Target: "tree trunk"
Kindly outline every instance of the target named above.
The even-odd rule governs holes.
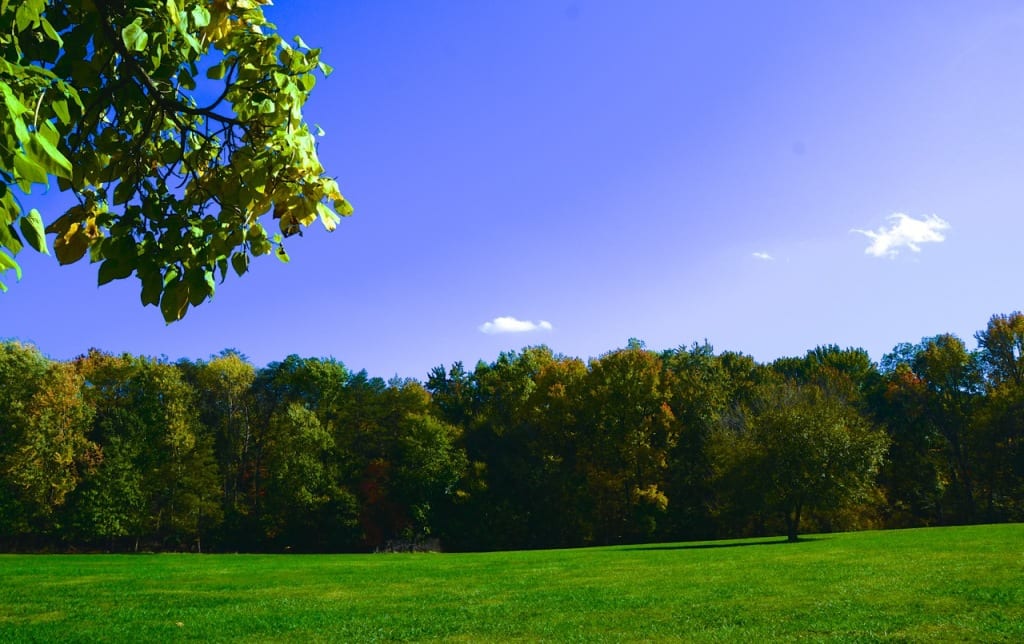
[[[798,541],[798,529],[802,506],[798,503],[791,512],[787,510],[785,517],[787,532],[787,541],[792,543]]]

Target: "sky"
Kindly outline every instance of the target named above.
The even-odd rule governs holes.
[[[425,378],[434,366],[495,360],[501,352],[544,343],[558,353],[587,359],[640,339],[656,351],[708,341],[718,350],[741,351],[765,362],[825,344],[865,348],[876,361],[897,344],[951,331],[969,343],[992,315],[1022,309],[1021,244],[1024,234],[1024,6],[1015,1],[915,2],[610,0],[374,1],[280,0],[265,12],[285,36],[300,34],[336,70],[314,88],[305,116],[326,131],[318,150],[356,212],[330,235],[318,225],[288,245],[290,264],[259,257],[243,279],[231,274],[212,300],[167,326],[156,307],[141,307],[136,278],[96,287],[96,265],[57,266],[55,258],[22,252],[23,279],[0,297],[0,336],[32,342],[54,359],[68,359],[95,347],[109,352],[200,359],[234,347],[260,366],[293,354],[334,358],[376,376]],[[60,196],[47,195],[44,219],[56,217]]]

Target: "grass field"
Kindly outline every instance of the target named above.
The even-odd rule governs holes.
[[[0,556],[0,641],[371,641],[375,640],[550,641],[749,641],[807,639],[947,641],[1024,641],[1024,524],[810,536],[792,545],[777,539],[508,553],[302,556],[196,555]]]

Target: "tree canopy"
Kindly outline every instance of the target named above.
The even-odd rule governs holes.
[[[25,0],[0,0],[0,92],[5,108],[0,119],[0,272],[22,273],[14,257],[26,246],[49,254],[46,234],[54,234],[53,251],[61,265],[77,262],[87,255],[98,267],[98,284],[135,275],[140,280],[142,304],[157,305],[169,323],[209,298],[232,270],[239,275],[247,272],[251,257],[273,253],[287,263],[284,240],[319,219],[329,231],[352,209],[319,161],[315,136],[323,132],[304,121],[302,109],[319,75],[331,73],[317,49],[308,47],[299,36],[288,44],[267,20],[262,9],[270,0]],[[26,209],[14,188],[26,194],[49,188],[51,179],[78,202],[59,216],[45,216],[36,209]],[[270,232],[261,219],[271,213],[279,232]]]
[[[1024,315],[993,315],[974,350],[949,333],[898,346],[877,366],[863,350],[828,345],[763,365],[746,355],[699,344],[654,353],[637,341],[587,361],[557,354],[543,346],[502,353],[494,362],[435,367],[424,382],[396,377],[388,381],[350,370],[338,360],[292,356],[259,368],[231,349],[204,361],[176,362],[96,351],[62,363],[16,341],[0,341],[0,550],[131,550],[356,551],[435,547],[453,550],[518,549],[738,537],[874,528],[1024,520],[1024,385],[1017,380]]]

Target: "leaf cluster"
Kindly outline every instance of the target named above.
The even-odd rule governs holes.
[[[252,256],[273,254],[287,263],[284,240],[319,219],[328,231],[353,210],[319,161],[315,136],[323,131],[304,122],[302,109],[319,76],[332,71],[298,36],[291,45],[283,40],[261,11],[267,0],[68,0],[28,0],[16,3],[0,1],[0,89],[6,109],[0,120],[0,268],[21,272],[14,258],[26,243],[39,252],[48,252],[44,231],[54,235],[53,250],[61,265],[84,259],[99,264],[99,284],[135,275],[140,280],[142,304],[158,306],[167,322],[181,319],[189,309],[212,297],[229,272],[247,273]],[[25,210],[12,187],[29,194],[35,186],[48,187],[53,176],[60,190],[73,193],[78,203],[45,225],[38,210]],[[277,221],[278,232],[270,232],[261,219],[267,214]]]

